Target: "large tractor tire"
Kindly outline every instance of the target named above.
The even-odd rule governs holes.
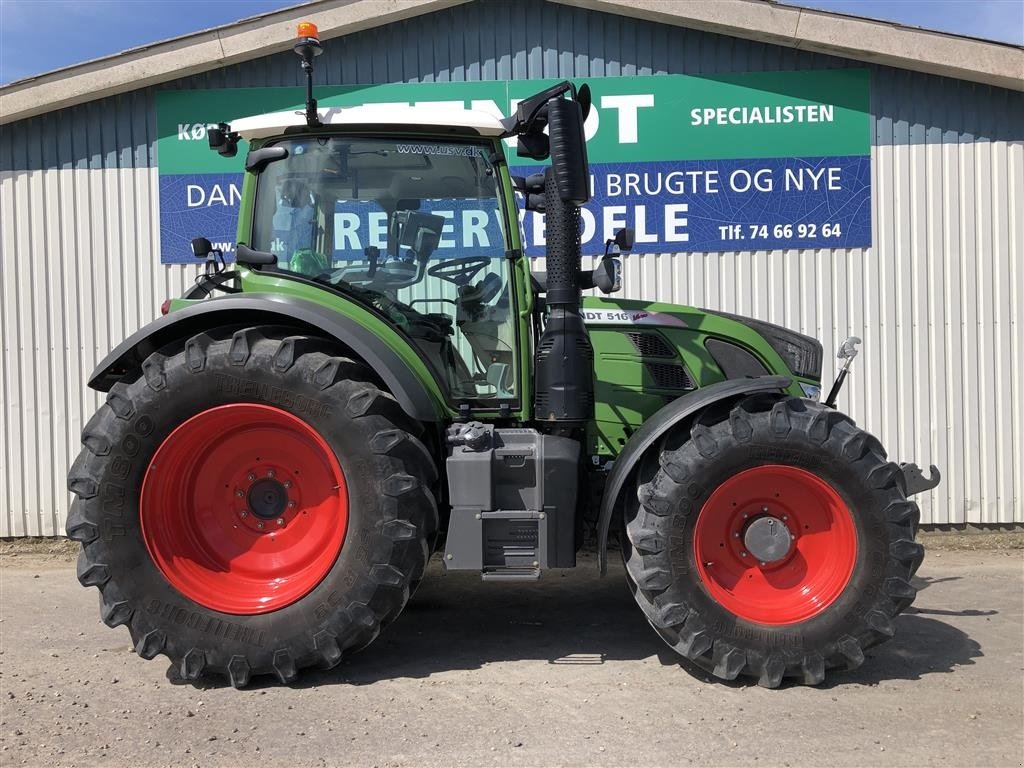
[[[102,620],[111,627],[127,624],[137,653],[144,658],[167,655],[187,680],[218,673],[240,688],[254,675],[273,674],[287,684],[306,666],[333,667],[346,653],[371,643],[382,627],[396,618],[422,576],[439,522],[431,487],[436,479],[435,463],[396,401],[376,386],[367,367],[337,354],[326,340],[266,327],[204,333],[148,357],[139,374],[117,383],[83,431],[83,450],[69,473],[69,487],[76,497],[67,524],[68,536],[82,543],[77,575],[82,584],[99,587]]]
[[[882,445],[844,415],[811,400],[763,395],[744,399],[731,408],[706,411],[688,430],[672,435],[645,462],[638,475],[636,499],[626,508],[623,553],[631,588],[650,623],[671,648],[722,680],[753,675],[762,686],[775,688],[787,677],[809,686],[823,682],[827,668],[860,666],[866,649],[893,636],[893,618],[912,603],[916,591],[911,580],[923,557],[923,548],[914,541],[920,510],[906,498],[901,467],[887,461]]]

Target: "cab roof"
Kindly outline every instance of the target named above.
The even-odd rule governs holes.
[[[413,106],[393,104],[371,104],[359,106],[319,108],[318,112],[322,126],[373,129],[378,131],[447,133],[493,137],[505,135],[506,131],[498,116],[482,111],[427,104]],[[284,134],[306,126],[305,112],[300,110],[262,114],[231,121],[231,130],[246,140],[260,139]]]

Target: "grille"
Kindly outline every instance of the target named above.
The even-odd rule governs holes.
[[[676,353],[660,334],[651,332],[624,331],[623,333],[627,336],[639,355],[643,357],[653,357],[676,358]]]
[[[645,363],[645,368],[659,388],[677,390],[694,390],[696,386],[684,367],[678,364],[656,363]]]

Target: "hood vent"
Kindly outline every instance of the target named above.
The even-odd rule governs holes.
[[[627,336],[640,357],[669,358],[673,359],[677,357],[676,353],[669,345],[662,335],[656,332],[622,331]]]

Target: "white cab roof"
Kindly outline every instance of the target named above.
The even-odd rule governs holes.
[[[497,116],[479,110],[459,109],[429,104],[412,106],[405,104],[370,104],[361,106],[320,108],[318,112],[322,124],[326,126],[343,126],[403,129],[408,128],[426,129],[436,128],[441,132],[454,129],[482,136],[499,136],[506,133]],[[304,109],[258,115],[235,120],[230,123],[232,130],[247,140],[264,138],[283,134],[287,129],[306,125]]]

